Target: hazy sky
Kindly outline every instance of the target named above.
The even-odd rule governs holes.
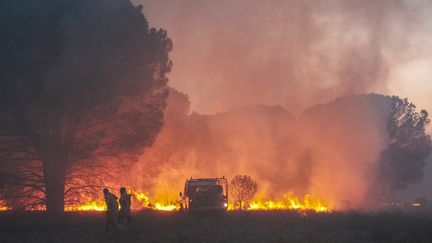
[[[144,5],[144,12],[152,26],[165,28],[174,42],[174,49],[171,55],[174,65],[170,78],[171,85],[188,94],[191,100],[192,110],[204,113],[212,113],[229,109],[236,106],[259,103],[266,104],[279,104],[296,114],[313,105],[331,100],[336,97],[357,93],[376,92],[407,97],[421,108],[432,110],[432,1],[408,0],[333,0],[313,1],[295,0],[291,1],[231,0],[134,0]]]

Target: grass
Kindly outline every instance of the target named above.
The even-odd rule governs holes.
[[[134,213],[134,225],[129,231],[112,234],[104,234],[105,218],[103,213],[67,213],[63,220],[51,221],[42,213],[23,213],[19,214],[5,213],[0,213],[0,242],[135,242],[266,242],[291,242],[326,243],[373,242],[428,243],[432,242],[432,213],[428,212],[405,214],[396,212],[366,213],[350,212],[346,213],[314,214],[304,216],[296,212],[282,211],[230,212],[223,216],[190,216],[177,213],[144,211]]]

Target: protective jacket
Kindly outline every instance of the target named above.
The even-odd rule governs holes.
[[[126,193],[122,193],[119,200],[120,204],[120,214],[126,215],[130,215],[131,211],[130,206],[131,208],[131,195]]]
[[[114,194],[110,193],[109,192],[106,196],[105,194],[105,200],[107,207],[107,213],[109,214],[113,213],[114,214],[118,212],[118,204],[117,199],[118,199]]]

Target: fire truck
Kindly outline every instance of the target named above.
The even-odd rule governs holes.
[[[222,212],[226,212],[228,205],[228,183],[226,177],[220,178],[201,178],[195,179],[191,178],[186,180],[183,193],[181,192],[179,193],[182,200],[182,210],[189,212],[202,212],[207,211]]]

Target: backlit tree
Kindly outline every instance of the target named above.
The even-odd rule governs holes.
[[[230,185],[230,189],[231,197],[234,201],[234,206],[240,210],[247,209],[250,201],[252,200],[255,195],[257,191],[257,183],[250,178],[252,177],[245,175],[237,175],[231,180]]]
[[[0,39],[0,132],[0,156],[2,183],[1,189],[11,199],[19,197],[35,198],[45,204],[48,212],[58,214],[64,210],[64,194],[75,194],[86,188],[82,183],[98,174],[104,176],[104,168],[122,166],[114,162],[134,161],[144,147],[151,145],[162,124],[168,81],[165,75],[172,68],[168,54],[173,45],[165,30],[150,28],[142,12],[142,6],[133,6],[129,0],[5,0],[0,2],[0,28],[2,32]]]

